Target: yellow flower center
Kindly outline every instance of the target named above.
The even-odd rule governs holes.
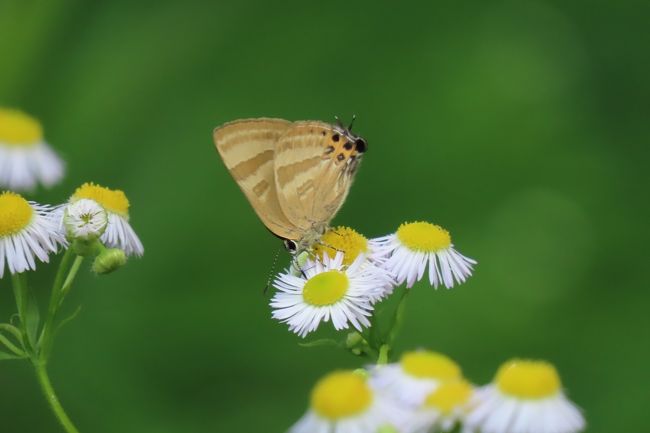
[[[466,404],[468,401],[472,393],[472,386],[464,380],[445,382],[426,398],[425,402],[425,406],[437,409],[444,414],[449,414],[453,409]]]
[[[416,351],[412,352],[406,352],[401,358],[400,363],[403,370],[408,374],[417,378],[432,379],[443,381],[457,380],[461,378],[461,369],[455,362],[448,357],[439,353],[428,351]]]
[[[325,306],[334,304],[340,301],[346,295],[349,285],[349,281],[347,276],[343,272],[336,270],[331,270],[316,275],[307,281],[303,289],[303,299],[309,304],[316,306]]]
[[[413,223],[405,223],[400,226],[397,231],[397,236],[401,243],[411,250],[426,252],[435,252],[449,248],[451,245],[451,238],[449,232],[437,225],[426,222],[415,222]]]
[[[318,415],[331,420],[335,420],[362,413],[372,402],[372,392],[363,376],[351,371],[339,371],[331,373],[320,380],[315,386],[311,394],[311,407]]]
[[[16,234],[26,227],[31,221],[34,211],[27,201],[21,196],[12,192],[5,192],[0,195],[0,237]]]
[[[556,394],[561,389],[561,382],[557,371],[553,365],[543,361],[521,360],[511,360],[500,367],[496,375],[495,380],[496,384],[500,391],[506,394],[522,398],[528,398],[532,399],[548,397]]]
[[[16,146],[30,146],[35,145],[42,141],[43,135],[42,128],[39,122],[30,116],[18,110],[4,109],[0,109],[0,142],[7,145]]]
[[[368,239],[351,228],[343,226],[338,227],[331,228],[321,237],[320,242],[314,248],[314,253],[321,258],[324,254],[328,254],[331,258],[335,257],[337,252],[342,251],[344,254],[343,264],[347,265],[352,264],[359,254],[368,252]]]
[[[98,203],[108,211],[127,217],[128,218],[129,202],[123,191],[119,190],[113,190],[91,183],[85,183],[75,191],[72,197],[72,201],[75,201],[84,198],[93,200]]]

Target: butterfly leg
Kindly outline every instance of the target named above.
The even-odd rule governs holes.
[[[337,252],[345,253],[345,251],[339,249],[333,246],[319,241],[317,244],[318,245],[322,246],[326,248],[330,248],[336,251]]]

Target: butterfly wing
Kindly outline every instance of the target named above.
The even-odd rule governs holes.
[[[216,148],[230,173],[243,192],[258,216],[267,228],[277,236],[293,240],[301,238],[301,231],[294,226],[284,214],[277,197],[274,176],[274,148],[279,137],[292,127],[292,122],[280,119],[260,118],[258,119],[243,119],[227,123],[215,129],[213,135]]]
[[[281,135],[276,143],[274,165],[277,196],[282,210],[290,222],[304,232],[325,227],[341,207],[348,193],[361,158],[361,153],[357,152],[351,138],[338,128],[323,122],[315,121],[297,121]]]

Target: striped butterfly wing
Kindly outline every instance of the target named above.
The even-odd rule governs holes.
[[[274,164],[275,168],[275,180],[278,199],[283,212],[291,223],[305,232],[321,229],[330,222],[342,205],[348,193],[362,155],[357,151],[351,137],[338,128],[326,123],[317,121],[298,121],[285,131],[276,143]]]
[[[247,198],[257,215],[268,229],[279,237],[295,240],[299,239],[302,233],[290,221],[284,214],[280,205],[276,191],[276,184],[274,178],[274,160],[275,146],[278,138],[291,128],[292,122],[280,119],[261,118],[257,119],[243,119],[227,123],[215,129],[213,137],[217,149],[228,170]]]

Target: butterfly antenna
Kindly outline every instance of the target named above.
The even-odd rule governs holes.
[[[351,131],[355,120],[356,120],[356,114],[353,114],[352,118],[349,125],[347,129],[349,131]]]
[[[271,282],[276,268],[279,255],[282,248],[283,247],[279,247],[274,256],[271,269],[268,276],[266,285],[263,291],[263,294],[266,295],[271,285]]]
[[[338,116],[335,115],[334,117],[336,121],[337,126],[338,126],[343,129],[345,129],[344,126]]]

